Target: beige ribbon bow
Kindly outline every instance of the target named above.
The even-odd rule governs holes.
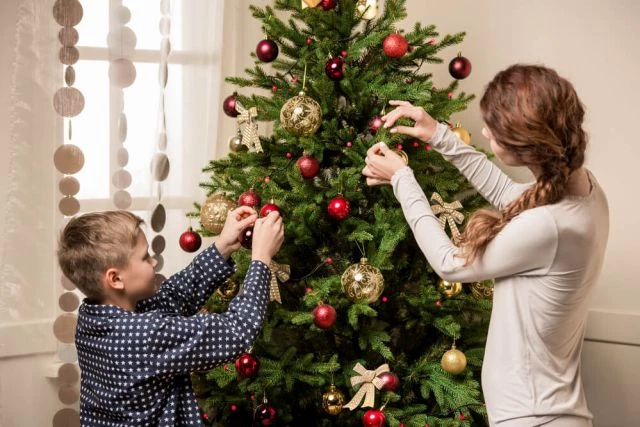
[[[283,264],[279,264],[273,261],[270,262],[269,269],[271,270],[270,289],[270,301],[276,301],[282,304],[279,289],[278,281],[285,282],[289,280],[290,276],[290,266]]]
[[[242,143],[251,149],[256,152],[263,152],[258,133],[258,126],[256,121],[257,115],[257,109],[254,107],[247,109],[238,102],[237,101],[235,107],[237,112],[238,110],[237,122],[241,130],[242,136]]]
[[[364,397],[364,403],[362,403],[362,407],[374,407],[375,401],[375,389],[381,389],[385,382],[378,376],[389,371],[389,367],[386,363],[373,370],[367,370],[364,366],[359,363],[352,369],[360,375],[351,377],[350,381],[353,388],[362,383],[358,391],[348,404],[342,406],[351,410],[357,409]]]
[[[456,210],[463,208],[462,204],[457,200],[451,203],[445,203],[442,198],[438,193],[433,193],[430,200],[434,200],[438,203],[431,206],[433,212],[439,219],[440,224],[444,230],[446,224],[448,224],[452,234],[452,239],[455,244],[459,243],[461,235],[455,223],[460,224],[464,221],[464,215]]]

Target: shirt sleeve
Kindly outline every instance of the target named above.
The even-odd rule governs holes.
[[[238,357],[253,344],[263,324],[268,300],[271,271],[262,261],[252,261],[247,272],[242,290],[230,303],[226,313],[202,313],[189,317],[174,315],[167,315],[159,317],[151,332],[146,354],[150,358],[148,365],[156,375],[169,374],[182,374],[200,370],[210,369],[220,364]]]
[[[206,302],[208,298],[215,289],[234,273],[235,268],[231,260],[227,263],[214,244],[195,257],[191,264],[179,272],[173,275],[163,283],[157,294],[138,303],[137,308],[138,313],[154,310],[161,310],[187,316],[197,313]]]
[[[433,148],[454,165],[468,180],[481,195],[493,206],[499,209],[503,209],[520,195],[532,183],[516,183],[488,159],[486,155],[461,141],[445,124],[439,123],[435,134],[429,142]]]
[[[473,282],[515,275],[541,275],[547,273],[555,258],[557,247],[558,234],[554,219],[544,207],[527,210],[510,221],[488,245],[483,255],[477,258],[470,264],[465,267],[463,259],[455,255],[461,251],[450,239],[440,225],[430,206],[424,193],[417,182],[410,167],[405,167],[394,174],[391,181],[396,198],[400,201],[403,212],[418,244],[434,271],[444,280],[458,282]]]

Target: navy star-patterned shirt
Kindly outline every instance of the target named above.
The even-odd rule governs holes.
[[[213,244],[196,257],[190,265],[164,282],[157,294],[138,303],[136,312],[131,312],[112,305],[95,304],[85,299],[79,309],[76,339],[81,378],[80,422],[82,426],[203,426],[192,387],[189,372],[209,369],[236,358],[253,344],[262,326],[267,307],[270,271],[264,263],[253,260],[246,274],[243,289],[231,302],[226,312],[221,314],[198,313],[211,293],[233,273],[234,267],[225,261]]]

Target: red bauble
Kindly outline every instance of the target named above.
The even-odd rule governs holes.
[[[368,427],[381,427],[385,425],[386,418],[383,412],[377,409],[370,409],[363,415],[362,422],[363,426]]]
[[[320,6],[326,11],[328,11],[334,9],[336,5],[336,1],[334,0],[323,0],[320,2]]]
[[[251,189],[241,194],[238,200],[238,206],[244,206],[255,207],[261,205],[261,199],[257,192]]]
[[[190,226],[189,229],[183,233],[181,235],[179,239],[179,244],[182,249],[187,252],[194,252],[198,250],[201,246],[202,240],[200,236],[197,232],[193,231]]]
[[[350,212],[350,202],[345,198],[341,196],[334,197],[336,198],[331,199],[328,205],[328,212],[330,217],[336,220],[343,220],[347,218]]]
[[[247,249],[251,249],[252,247],[252,240],[254,227],[252,226],[246,228],[241,232],[240,239],[241,245]]]
[[[256,47],[256,54],[258,58],[263,62],[271,62],[277,58],[279,51],[278,45],[272,40],[264,39],[259,42]]]
[[[236,360],[235,364],[236,370],[240,376],[247,378],[252,378],[256,376],[259,370],[260,364],[259,360],[251,353],[244,353]]]
[[[260,210],[259,215],[262,217],[266,217],[270,212],[275,211],[279,213],[280,213],[280,208],[272,201],[270,201],[270,203],[264,205]]]
[[[316,326],[322,329],[327,329],[331,327],[335,323],[337,316],[336,311],[331,305],[327,304],[321,304],[314,309],[313,314],[314,318],[314,322]]]
[[[325,71],[327,75],[330,79],[335,81],[340,80],[344,78],[345,66],[345,61],[340,57],[336,57],[330,59],[325,66]]]
[[[400,384],[398,376],[395,374],[390,372],[386,372],[378,376],[378,378],[382,379],[384,383],[381,388],[386,391],[390,391],[394,392],[398,389]]]
[[[265,426],[269,426],[274,424],[276,420],[276,412],[274,408],[266,403],[263,403],[257,407],[254,413],[254,421],[259,425]]]
[[[383,123],[383,122],[380,116],[376,115],[371,119],[369,123],[368,130],[373,134],[377,133],[378,130],[382,127]]]
[[[235,94],[229,96],[224,99],[223,104],[223,110],[225,114],[231,117],[237,117],[239,113],[237,112],[236,107],[236,97],[237,93],[233,93]]]
[[[392,34],[386,37],[383,42],[383,50],[386,55],[391,58],[399,58],[405,55],[407,51],[409,46],[407,41],[402,35],[395,33],[397,34]]]
[[[304,155],[297,160],[297,165],[303,178],[308,179],[314,178],[318,174],[320,167],[318,160],[314,156],[308,155]]]
[[[449,72],[452,77],[456,79],[462,79],[466,78],[470,74],[472,67],[470,61],[464,57],[459,54],[459,55],[450,61],[449,66]]]

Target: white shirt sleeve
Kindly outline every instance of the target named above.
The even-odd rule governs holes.
[[[416,180],[411,169],[406,167],[394,173],[391,182],[395,196],[399,200],[406,219],[418,244],[434,271],[444,280],[458,282],[472,282],[514,275],[541,275],[547,273],[556,255],[558,235],[556,226],[552,216],[544,207],[527,210],[510,221],[488,245],[483,255],[470,264],[464,267],[464,260],[456,255],[461,251],[451,240],[439,224],[438,218],[434,215],[426,196]]]
[[[517,198],[531,183],[520,184],[513,181],[492,162],[488,159],[486,155],[461,141],[445,124],[439,123],[435,134],[429,142],[433,148],[460,170],[479,193],[493,206],[499,209],[505,208],[509,203]]]

